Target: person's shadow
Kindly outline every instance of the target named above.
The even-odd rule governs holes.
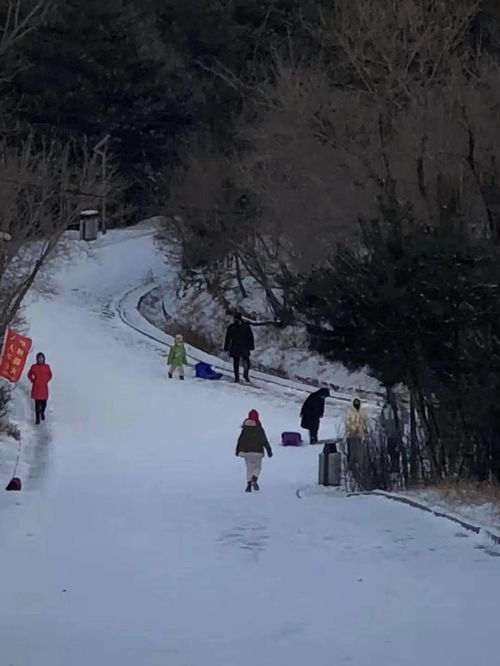
[[[50,445],[52,437],[51,432],[46,423],[42,422],[40,425],[36,426],[34,441],[34,445],[25,459],[29,466],[29,470],[27,478],[27,489],[31,490],[40,489],[46,478],[46,473],[50,451]]]

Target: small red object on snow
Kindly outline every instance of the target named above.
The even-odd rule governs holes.
[[[13,477],[9,483],[6,487],[7,492],[8,491],[20,491],[22,486],[21,481],[18,477]]]

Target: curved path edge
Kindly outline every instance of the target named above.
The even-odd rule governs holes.
[[[347,493],[347,497],[360,496],[379,496],[394,501],[405,504],[409,506],[432,514],[437,517],[446,519],[459,525],[466,530],[478,534],[483,533],[496,544],[500,546],[500,534],[496,533],[489,528],[479,524],[470,521],[461,517],[439,509],[434,508],[422,502],[397,494],[379,490],[373,491]]]
[[[401,495],[380,490],[368,491],[348,492],[342,495],[346,498],[354,497],[369,496],[382,497],[397,502],[405,504],[409,506],[431,514],[437,517],[445,519],[459,525],[466,530],[479,535],[483,533],[497,545],[500,545],[500,534],[494,530],[481,524],[472,522],[457,515],[445,511],[441,509],[434,508],[425,503]],[[296,490],[296,497],[300,499],[304,499],[308,496],[305,493],[308,487],[301,487]]]
[[[153,290],[161,286],[162,281],[153,281],[128,290],[115,300],[114,306],[122,322],[139,333],[160,344],[170,348],[174,342],[174,337],[162,331],[147,321],[138,309],[142,299]],[[210,364],[218,371],[229,377],[232,377],[232,365],[191,345],[185,345],[189,363],[205,362]],[[277,377],[260,372],[254,370],[253,375],[256,379],[284,388],[306,393],[310,393],[311,387],[302,383]],[[331,397],[336,400],[350,403],[353,395],[330,391]],[[367,404],[378,406],[377,402],[366,400]]]

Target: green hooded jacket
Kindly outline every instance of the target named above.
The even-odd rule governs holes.
[[[181,366],[187,364],[186,352],[185,351],[184,344],[180,343],[172,346],[169,353],[168,360],[168,364],[172,366]]]

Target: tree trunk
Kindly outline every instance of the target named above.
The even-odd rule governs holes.
[[[249,274],[254,278],[264,291],[268,302],[277,321],[281,323],[284,317],[283,306],[274,293],[268,277],[257,258],[248,256],[247,257],[243,256],[241,260]]]
[[[242,277],[241,268],[241,264],[240,257],[237,251],[234,256],[235,262],[236,277],[238,285],[242,298],[246,299],[248,295],[244,286]]]
[[[418,450],[417,427],[415,400],[413,391],[410,391],[410,478],[412,482],[417,482],[419,477],[418,464]]]

